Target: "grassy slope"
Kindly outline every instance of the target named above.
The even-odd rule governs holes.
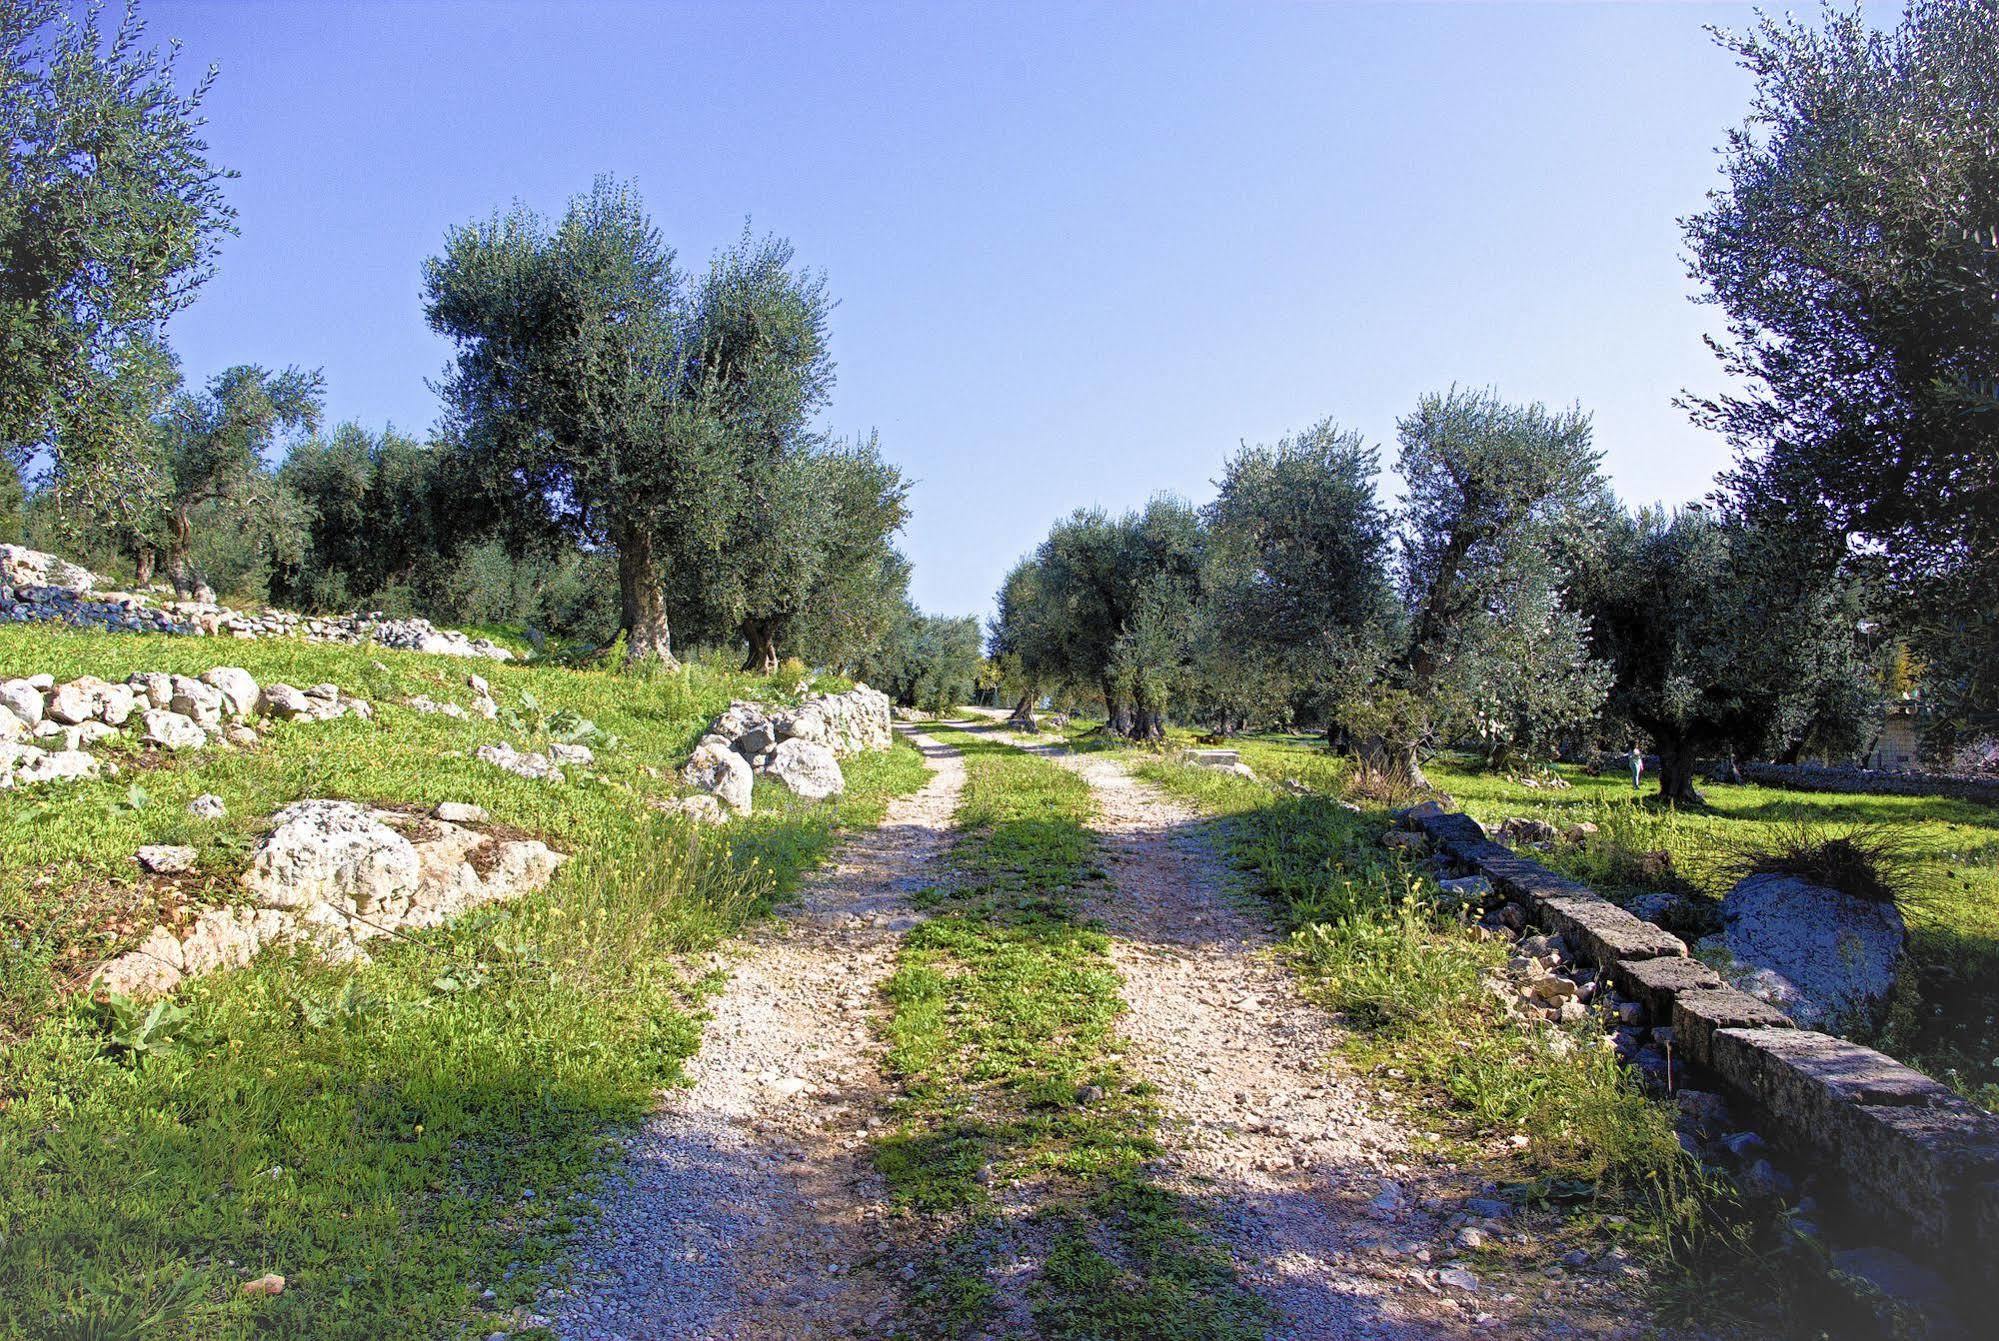
[[[225,663],[302,685],[328,680],[378,701],[378,720],[280,726],[253,752],[214,750],[131,768],[119,780],[0,795],[0,1335],[377,1337],[490,1331],[508,1306],[526,1302],[601,1158],[606,1125],[639,1117],[697,1042],[698,987],[675,974],[676,957],[735,928],[821,856],[840,828],[877,822],[888,797],[920,786],[926,770],[908,746],[849,762],[846,798],[810,806],[760,782],[757,818],[705,833],[644,806],[729,696],[782,695],[787,686],[699,672],[644,678],[272,641],[243,643],[0,628],[0,675],[194,671]],[[174,1044],[135,1066],[110,1055],[99,1014],[61,986],[186,901],[224,900],[265,813],[304,795],[423,803],[466,800],[574,855],[545,894],[467,916],[449,930],[389,945],[358,973],[276,954],[184,989]],[[578,712],[621,740],[599,751],[601,781],[556,787],[514,778],[466,757],[469,747],[507,735],[498,724],[425,717],[391,705],[414,691],[467,701],[463,677],[486,673],[503,705]],[[201,850],[201,878],[181,887],[143,888],[128,856],[139,843],[181,841]],[[225,797],[229,819],[205,824],[185,815],[185,801],[206,790]],[[288,1277],[281,1297],[245,1299],[239,1283],[272,1270]]]
[[[1999,1109],[1999,808],[1940,798],[1792,792],[1756,786],[1705,786],[1705,811],[1674,811],[1634,796],[1627,777],[1594,777],[1564,766],[1565,790],[1530,789],[1509,778],[1446,765],[1432,769],[1433,780],[1479,820],[1493,824],[1512,815],[1543,817],[1563,826],[1589,819],[1600,831],[1581,847],[1559,847],[1543,859],[1615,898],[1662,887],[1655,867],[1647,871],[1642,853],[1670,853],[1673,874],[1691,890],[1717,898],[1729,888],[1732,855],[1775,844],[1799,824],[1831,827],[1890,826],[1904,838],[1909,860],[1897,901],[1910,925],[1909,960],[1883,1028],[1863,1039],[1945,1081],[1989,1108]]]
[[[937,732],[968,755],[956,887],[929,896],[933,916],[908,935],[891,986],[890,1063],[903,1089],[894,1126],[877,1146],[877,1161],[899,1206],[929,1219],[938,1246],[918,1289],[923,1332],[962,1336],[986,1321],[995,1299],[988,1280],[1005,1248],[999,1208],[1028,1204],[1048,1252],[1031,1301],[1039,1331],[1050,1338],[1235,1338],[1259,1335],[1257,1306],[1234,1281],[1222,1256],[1203,1240],[1192,1212],[1146,1180],[1143,1165],[1154,1153],[1155,1099],[1122,1065],[1114,1025],[1123,1007],[1106,940],[1081,914],[1084,883],[1103,878],[1087,823],[1093,805],[1087,784],[1057,765],[963,732]]]

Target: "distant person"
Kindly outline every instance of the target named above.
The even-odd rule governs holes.
[[[1644,759],[1638,747],[1634,744],[1628,753],[1628,764],[1634,791],[1640,790],[1642,777],[1644,769]]]

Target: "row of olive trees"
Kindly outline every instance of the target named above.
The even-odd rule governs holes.
[[[426,316],[455,346],[435,442],[345,425],[323,435],[324,380],[318,372],[242,365],[189,388],[161,334],[164,321],[194,298],[234,220],[199,129],[212,74],[181,95],[171,59],[149,50],[134,6],[107,35],[93,7],[74,17],[53,0],[0,0],[0,118],[8,137],[0,200],[0,444],[6,458],[0,524],[122,566],[142,585],[164,575],[182,595],[206,594],[211,578],[312,608],[378,602],[431,610],[477,608],[487,617],[564,615],[581,629],[608,622],[635,661],[673,662],[671,627],[704,642],[743,645],[749,667],[771,670],[786,653],[851,666],[903,621],[908,565],[892,544],[906,517],[907,486],[873,441],[835,442],[812,426],[833,385],[824,279],[795,267],[789,243],[745,235],[699,271],[681,267],[630,187],[604,179],[552,221],[523,208],[454,230],[425,269]],[[593,581],[617,592],[612,613],[576,589]]]
[[[1397,426],[1403,497],[1392,510],[1377,496],[1378,451],[1328,420],[1273,446],[1245,448],[1226,464],[1215,498],[1199,510],[1167,497],[1123,517],[1081,511],[1060,522],[1003,583],[989,641],[1027,716],[1037,694],[1056,689],[1102,701],[1113,729],[1138,738],[1159,738],[1170,706],[1223,730],[1285,720],[1314,722],[1382,767],[1420,781],[1422,752],[1447,743],[1471,744],[1493,761],[1645,736],[1660,749],[1665,794],[1691,797],[1695,756],[1710,751],[1854,750],[1875,700],[1854,582],[1815,538],[1727,511],[1625,512],[1601,475],[1588,417],[1459,389],[1427,397]]]

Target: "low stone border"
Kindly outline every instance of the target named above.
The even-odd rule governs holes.
[[[441,628],[420,617],[394,618],[380,611],[319,616],[266,608],[260,613],[231,609],[210,599],[155,601],[149,592],[98,591],[99,579],[87,570],[53,555],[13,545],[0,545],[0,622],[46,622],[107,631],[252,638],[296,636],[309,641],[350,645],[371,642],[390,649],[504,661],[513,659],[513,652],[488,640]]]
[[[1744,781],[1774,787],[1813,792],[1850,792],[1864,794],[1943,797],[1999,806],[1999,779],[1967,777],[1944,774],[1890,772],[1858,768],[1800,764],[1744,763],[1737,766]]]
[[[1731,987],[1688,954],[1680,939],[1491,839],[1473,818],[1428,802],[1398,815],[1398,825],[1422,838],[1453,866],[1487,879],[1497,892],[1524,905],[1541,924],[1564,935],[1628,999],[1643,1006],[1646,1027],[1754,1110],[1777,1141],[1842,1179],[1851,1208],[1900,1229],[1977,1305],[1999,1304],[1999,1118],[1884,1053],[1828,1035],[1796,1028],[1786,1015],[1761,1000]]]
[[[326,720],[350,714],[366,719],[372,716],[372,706],[329,683],[302,689],[278,681],[261,685],[241,667],[215,667],[195,677],[159,672],[139,672],[116,684],[88,674],[60,684],[47,674],[0,681],[0,790],[97,777],[118,767],[98,759],[84,749],[130,730],[147,747],[175,752],[202,748],[222,740],[234,745],[255,745],[258,720]]]
[[[888,696],[861,683],[844,693],[812,695],[794,708],[736,700],[708,727],[682,771],[682,780],[713,800],[672,807],[709,823],[723,817],[722,806],[739,815],[751,812],[754,777],[770,776],[804,799],[818,800],[843,793],[845,784],[838,760],[862,752],[889,749],[893,742],[892,714]]]

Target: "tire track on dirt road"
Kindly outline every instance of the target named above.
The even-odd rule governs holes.
[[[881,1186],[870,1162],[869,1137],[891,1096],[871,1021],[905,929],[914,922],[908,895],[939,878],[965,773],[959,752],[911,732],[934,772],[922,790],[891,802],[881,826],[852,836],[776,917],[732,947],[733,976],[711,1005],[699,1050],[686,1066],[692,1085],[666,1094],[658,1111],[626,1143],[625,1170],[601,1198],[602,1218],[578,1241],[574,1285],[542,1305],[550,1327],[566,1341],[659,1341],[884,1336],[891,1327],[899,1296],[880,1259],[890,1242]]]

